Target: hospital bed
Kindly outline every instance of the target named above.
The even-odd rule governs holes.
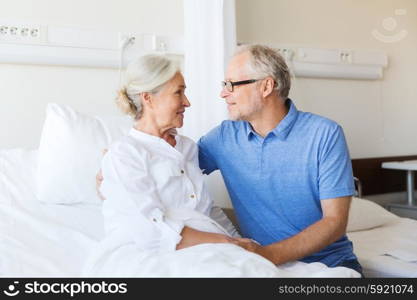
[[[14,149],[0,151],[0,277],[92,277],[83,272],[86,263],[104,235],[103,220],[100,203],[85,203],[63,204],[45,203],[38,200],[36,193],[35,178],[39,155],[37,150]],[[152,253],[149,258],[155,261],[141,265],[138,277],[308,277],[354,277],[357,273],[344,268],[331,269],[319,264],[305,264],[298,262],[277,268],[260,256],[250,253],[235,245],[217,244],[206,244],[185,249],[176,257],[174,251],[155,260]],[[136,275],[126,276],[110,272],[105,277],[136,277]],[[199,261],[204,267],[200,269],[194,264]],[[188,263],[188,257],[193,257],[192,264]],[[119,266],[116,260],[115,266]]]
[[[88,256],[104,235],[103,220],[100,201],[82,201],[71,203],[57,203],[40,201],[36,186],[39,181],[39,170],[42,156],[40,152],[45,141],[41,140],[40,149],[32,150],[22,149],[0,150],[0,277],[75,277],[82,276],[82,270]],[[354,249],[364,269],[365,275],[371,277],[417,277],[417,221],[395,216],[372,202],[359,198],[353,198],[347,234],[354,244]],[[297,265],[297,269],[290,266],[279,274],[283,277],[287,276],[307,277],[314,273],[313,266]],[[93,134],[95,143],[99,135],[97,131],[81,128],[81,134]],[[319,271],[316,276],[329,277],[336,277],[341,274]],[[91,122],[78,116],[73,120],[91,126]],[[66,201],[79,197],[75,191],[66,195]],[[109,137],[117,131],[115,127],[104,130]],[[55,124],[61,130],[60,139],[69,130]],[[65,157],[61,150],[62,165],[71,160]],[[59,179],[51,178],[51,184],[59,185]],[[233,211],[225,209],[226,213],[233,219]],[[87,151],[84,144],[84,156],[90,155],[92,151]],[[73,176],[72,170],[68,170],[65,176]],[[95,174],[97,168],[94,166],[90,173]],[[45,126],[41,139],[45,138]],[[84,139],[84,143],[88,143],[91,139]],[[90,182],[94,187],[94,177]],[[64,111],[59,111],[61,117]],[[69,115],[74,118],[74,112]],[[72,148],[66,143],[66,148]],[[57,187],[51,186],[51,190]]]
[[[100,207],[96,205],[83,203],[70,205],[40,203],[35,196],[35,179],[38,150],[13,149],[13,150],[0,150],[0,277],[75,277],[80,275],[80,268],[92,246],[103,236],[102,217]]]

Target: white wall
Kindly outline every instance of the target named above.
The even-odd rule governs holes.
[[[118,71],[114,69],[77,68],[63,67],[16,65],[0,64],[0,148],[10,148],[19,147],[34,148],[38,146],[40,134],[44,118],[45,105],[49,102],[66,103],[83,112],[102,115],[118,114],[114,101],[118,84]],[[22,22],[61,26],[72,26],[94,30],[149,33],[154,33],[162,35],[183,35],[183,7],[182,0],[108,0],[104,1],[96,0],[19,0],[9,1],[1,0],[0,20],[14,20]]]
[[[257,42],[275,45],[285,44],[323,48],[380,49],[389,55],[389,65],[383,80],[375,81],[312,79],[296,78],[290,95],[302,110],[311,111],[334,119],[344,127],[353,158],[378,156],[415,154],[417,150],[417,140],[412,129],[417,128],[417,88],[415,73],[417,66],[417,0],[369,0],[365,1],[335,0],[236,0],[238,40],[244,42]],[[37,147],[43,120],[45,105],[49,102],[67,103],[84,112],[102,114],[118,113],[113,102],[118,82],[118,70],[108,69],[78,68],[0,64],[0,148],[26,147],[31,148]],[[16,0],[5,2],[0,11],[0,20],[15,20],[53,25],[66,25],[101,30],[183,35],[183,0],[123,0],[119,1],[79,0],[68,1],[44,0]],[[400,42],[389,44],[378,41],[371,34],[373,28],[387,34],[391,33],[382,28],[381,21],[393,15],[399,24],[394,33],[406,28],[408,36]],[[406,9],[406,16],[395,16],[393,11],[398,8]]]
[[[237,38],[239,42],[254,43],[263,43],[271,45],[290,45],[323,48],[376,49],[385,51],[389,58],[389,66],[384,73],[384,79],[375,81],[296,78],[290,95],[296,103],[299,109],[316,113],[329,117],[342,125],[346,134],[352,158],[357,158],[417,154],[417,137],[415,133],[417,126],[417,0],[313,0],[236,0],[237,18]],[[371,33],[374,28],[387,35],[392,35],[403,29],[408,31],[407,37],[396,43],[384,43],[374,38]],[[388,17],[394,17],[398,26],[391,32],[384,29],[381,22]],[[394,9],[406,9],[406,16],[396,16]]]

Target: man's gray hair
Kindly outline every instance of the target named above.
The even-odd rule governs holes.
[[[270,76],[275,80],[275,89],[277,89],[280,96],[285,100],[287,99],[291,85],[291,75],[288,67],[284,59],[277,50],[263,45],[242,45],[237,48],[235,55],[247,52],[250,54],[250,60],[248,66],[249,72],[258,79]]]

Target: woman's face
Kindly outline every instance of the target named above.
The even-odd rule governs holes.
[[[183,126],[183,123],[185,108],[190,106],[190,103],[184,93],[186,86],[182,74],[178,72],[172,79],[168,81],[158,93],[152,95],[152,111],[154,112],[155,120],[160,128],[179,128]]]

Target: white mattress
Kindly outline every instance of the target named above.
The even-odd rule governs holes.
[[[36,159],[37,151],[22,150],[0,150],[0,277],[75,277],[80,275],[81,269],[87,254],[103,235],[101,206],[91,205],[60,205],[42,204],[34,196],[34,173],[36,166]]]
[[[398,218],[398,221],[373,229],[348,233],[348,237],[353,243],[354,247],[354,251],[358,258],[363,268],[365,277],[417,277],[417,221],[406,218]]]

